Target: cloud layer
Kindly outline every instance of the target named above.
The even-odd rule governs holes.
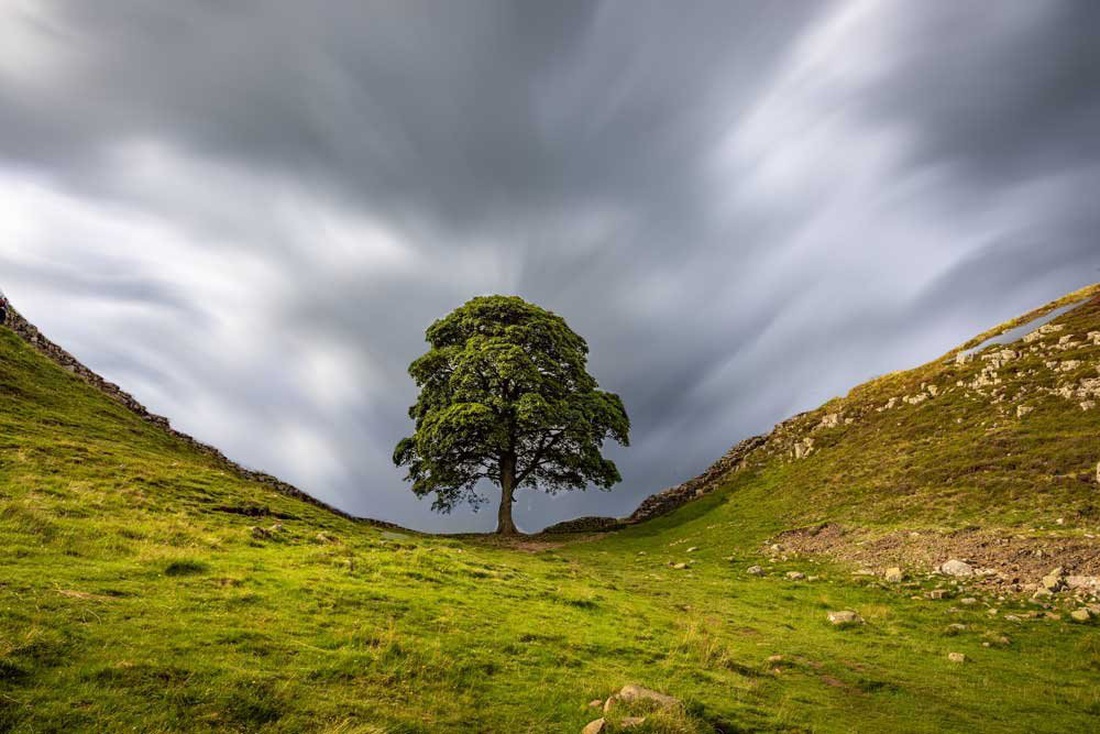
[[[234,3],[12,2],[0,8],[0,283],[26,316],[89,364],[187,431],[350,511],[430,530],[488,529],[492,513],[435,516],[404,487],[388,456],[410,427],[405,411],[415,394],[404,367],[424,350],[423,331],[432,321],[475,294],[514,292],[562,314],[592,346],[591,367],[604,388],[621,393],[634,422],[633,448],[614,451],[626,481],[611,494],[521,495],[518,522],[528,531],[575,514],[626,513],[644,496],[697,473],[733,443],[876,374],[925,361],[990,325],[1100,277],[1100,212],[1093,202],[1100,187],[1100,8],[1082,2],[872,2],[512,2]]]

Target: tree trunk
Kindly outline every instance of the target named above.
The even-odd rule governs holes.
[[[514,523],[512,515],[512,506],[514,501],[515,479],[515,457],[505,457],[501,459],[500,472],[502,495],[498,515],[498,525],[495,533],[502,535],[517,535],[518,531]]]

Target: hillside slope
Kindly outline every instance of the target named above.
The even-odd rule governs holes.
[[[634,682],[679,697],[684,704],[660,711],[618,701],[607,714],[609,732],[621,731],[628,714],[647,717],[633,732],[832,731],[1085,731],[1100,714],[1100,648],[1088,610],[1090,590],[1061,588],[1038,599],[982,585],[993,576],[945,577],[928,571],[951,556],[947,539],[984,532],[991,541],[1075,545],[1080,572],[1096,549],[1095,475],[1099,409],[1082,409],[1096,373],[1100,310],[1095,289],[1069,299],[1093,298],[1008,355],[945,358],[911,372],[883,377],[742,447],[737,459],[691,489],[697,500],[615,534],[503,546],[493,539],[429,537],[361,524],[240,472],[55,364],[7,328],[0,328],[0,731],[574,732],[602,714],[587,704]],[[902,581],[884,581],[885,555],[857,555],[916,532],[931,557],[903,556]],[[843,628],[828,623],[827,612],[856,611],[864,623]]]

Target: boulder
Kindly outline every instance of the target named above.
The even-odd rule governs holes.
[[[854,611],[848,610],[842,610],[827,613],[827,618],[830,623],[837,627],[863,624],[864,620],[859,614]]]
[[[1080,608],[1070,612],[1070,618],[1076,622],[1087,622],[1091,620],[1092,614],[1088,608]]]
[[[940,565],[939,569],[940,573],[951,576],[962,577],[974,575],[974,568],[969,564],[963,561],[955,559],[951,559]]]

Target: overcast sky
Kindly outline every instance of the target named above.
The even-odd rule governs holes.
[[[0,289],[49,336],[184,430],[351,512],[430,530],[492,529],[495,511],[437,516],[412,494],[389,459],[395,442],[412,429],[406,411],[416,396],[405,367],[425,349],[424,328],[477,293],[513,293],[560,313],[590,343],[590,368],[604,389],[621,393],[633,422],[632,448],[613,451],[625,479],[612,493],[520,494],[516,520],[526,531],[579,514],[626,514],[645,496],[696,474],[734,443],[878,374],[923,363],[985,328],[1100,278],[1100,2],[1041,0],[563,2],[457,0],[360,2],[212,0],[0,0]]]

